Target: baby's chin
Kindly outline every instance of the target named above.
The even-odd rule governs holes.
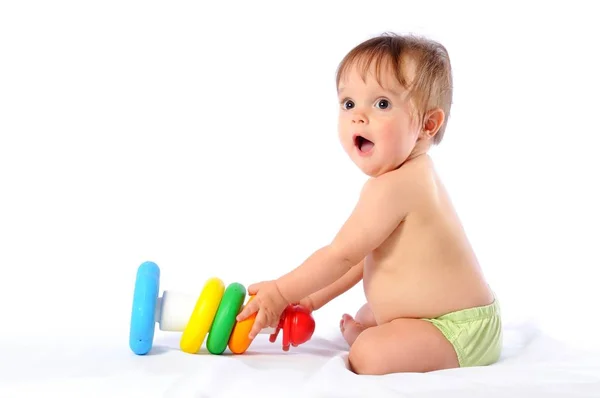
[[[357,156],[353,157],[353,161],[360,170],[365,174],[370,177],[377,177],[392,171],[396,170],[401,167],[404,163],[403,161],[391,160],[387,162],[372,158],[367,158],[367,159]]]
[[[372,162],[366,162],[361,158],[353,160],[354,162],[359,169],[366,175],[370,177],[377,177],[389,171],[388,169],[376,163]]]
[[[354,164],[365,174],[370,177],[377,177],[390,171],[397,169],[401,164],[397,160],[388,158],[387,154],[382,153],[376,142],[368,141],[370,142],[363,142],[359,145],[355,142],[353,142],[345,148],[348,155]],[[383,156],[389,159],[382,159]]]

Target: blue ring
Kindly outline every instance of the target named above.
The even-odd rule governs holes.
[[[149,352],[152,347],[155,327],[155,310],[159,291],[160,269],[154,262],[145,262],[139,266],[137,273],[134,293],[130,327],[129,345],[131,350],[138,355],[144,355]]]

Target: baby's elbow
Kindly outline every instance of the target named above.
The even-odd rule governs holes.
[[[338,266],[345,272],[349,270],[359,262],[362,260],[354,253],[350,250],[339,247],[340,246],[331,245],[327,248],[329,249],[329,254],[331,257],[332,263]]]

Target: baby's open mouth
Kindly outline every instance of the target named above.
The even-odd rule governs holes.
[[[355,144],[359,151],[365,153],[369,152],[374,146],[373,142],[367,139],[362,136],[359,135],[355,137]]]

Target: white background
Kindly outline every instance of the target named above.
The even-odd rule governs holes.
[[[277,277],[298,265],[316,249],[329,242],[352,209],[365,176],[348,160],[337,140],[337,102],[334,80],[336,67],[344,54],[361,41],[385,31],[422,34],[441,41],[449,50],[454,69],[455,97],[445,141],[432,152],[491,285],[501,299],[506,323],[532,320],[554,337],[585,346],[597,344],[599,254],[598,133],[599,77],[597,12],[586,2],[539,3],[425,2],[390,1],[189,3],[169,2],[2,2],[0,15],[0,334],[7,336],[67,336],[92,342],[120,335],[126,351],[134,281],[138,264],[150,259],[162,267],[161,288],[198,293],[208,277],[217,276],[227,282],[249,283]],[[316,314],[317,327],[336,327],[342,312],[354,313],[364,300],[360,285]]]

